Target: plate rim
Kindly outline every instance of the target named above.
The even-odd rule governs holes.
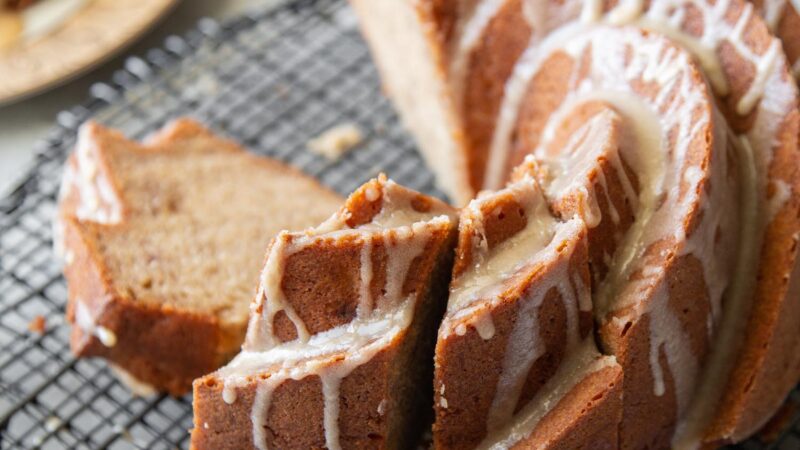
[[[20,90],[14,91],[7,95],[0,94],[0,107],[5,107],[61,86],[65,85],[90,72],[109,60],[118,55],[125,49],[132,45],[167,16],[177,5],[182,0],[163,0],[151,19],[145,22],[138,28],[123,39],[118,39],[94,57],[72,69],[62,72],[55,71],[53,74],[43,78],[41,82]],[[53,32],[40,38],[41,43],[53,38]],[[84,11],[78,11],[75,16],[79,15]]]

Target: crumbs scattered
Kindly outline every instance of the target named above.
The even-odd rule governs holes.
[[[51,432],[53,432],[59,429],[63,423],[61,419],[57,417],[53,416],[50,416],[45,422],[45,427],[46,431]]]
[[[361,142],[363,138],[363,134],[360,128],[356,124],[350,123],[345,123],[333,127],[308,142],[308,150],[332,160],[336,160]]]
[[[45,317],[41,315],[37,315],[29,322],[28,326],[28,330],[32,332],[37,333],[41,335],[45,333],[47,324]]]
[[[133,442],[133,438],[128,429],[121,424],[115,422],[111,429],[113,433],[119,436],[123,439],[129,442]]]

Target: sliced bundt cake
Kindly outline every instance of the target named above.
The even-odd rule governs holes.
[[[578,218],[561,221],[553,217],[532,172],[534,166],[528,165],[518,171],[516,180],[502,190],[482,194],[462,211],[456,261],[447,312],[440,328],[436,351],[434,445],[440,449],[462,449],[500,447],[541,448],[615,448],[622,411],[622,373],[614,358],[600,355],[594,341],[587,230],[584,222]]]
[[[445,307],[457,227],[457,212],[443,202],[406,189],[381,176],[356,190],[337,214],[316,228],[300,232],[282,232],[271,242],[257,295],[251,307],[251,321],[242,351],[230,364],[194,382],[194,425],[192,447],[197,449],[250,448],[304,449],[309,448],[412,448],[425,427],[432,396],[430,384],[436,327]]]
[[[798,239],[800,235],[800,172],[798,93],[781,45],[750,3],[742,0],[558,1],[480,0],[476,1],[440,0],[379,2],[351,0],[382,76],[385,87],[448,192],[462,204],[480,189],[495,189],[505,184],[513,168],[532,152],[540,168],[538,177],[552,210],[564,220],[577,213],[587,224],[595,319],[602,352],[614,355],[623,370],[623,418],[619,428],[621,448],[647,448],[716,446],[752,435],[778,407],[800,377],[800,314]],[[585,139],[591,132],[598,146],[616,132],[619,159],[590,159],[589,169],[565,157],[571,141]],[[554,173],[567,173],[564,183],[547,179]],[[609,109],[605,119],[594,113]],[[599,121],[593,132],[589,118]]]

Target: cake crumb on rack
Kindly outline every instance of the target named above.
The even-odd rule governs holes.
[[[37,315],[29,322],[28,326],[28,330],[40,334],[44,334],[46,330],[46,321],[45,317],[41,315]]]
[[[354,123],[344,123],[335,126],[327,130],[315,138],[310,140],[307,145],[309,150],[331,160],[335,160],[339,158],[361,142],[363,138],[363,134],[360,128]]]
[[[63,421],[59,417],[51,416],[45,422],[45,430],[51,433],[59,429],[63,425]]]

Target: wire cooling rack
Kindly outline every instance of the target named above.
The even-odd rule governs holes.
[[[143,58],[131,58],[109,83],[93,85],[88,102],[59,114],[54,128],[40,144],[35,163],[16,190],[0,202],[0,448],[65,448],[162,449],[187,448],[192,419],[191,399],[162,396],[133,398],[100,360],[75,360],[68,348],[68,327],[63,318],[67,288],[51,252],[51,224],[63,162],[74,144],[77,127],[89,117],[120,130],[138,140],[177,116],[190,115],[257,152],[289,162],[344,195],[381,170],[408,186],[442,197],[387,101],[381,96],[378,77],[358,32],[354,16],[341,0],[295,1],[274,10],[253,14],[222,25],[206,19],[184,37],[169,37],[162,48],[150,51]],[[363,144],[334,163],[305,151],[308,139],[342,122],[357,123],[367,134]],[[790,411],[791,428],[769,447],[752,440],[741,448],[800,449],[800,415]],[[40,316],[45,322],[44,334],[29,330],[29,324]]]

